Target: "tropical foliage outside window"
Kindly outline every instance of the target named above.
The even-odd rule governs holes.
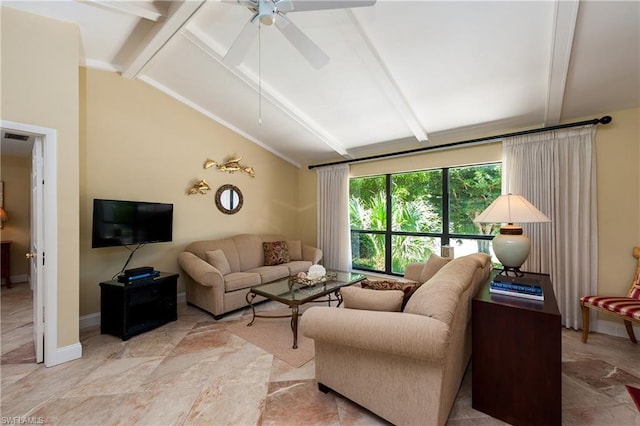
[[[350,216],[352,244],[352,264],[353,268],[403,275],[407,263],[425,261],[433,253],[439,254],[442,245],[453,245],[457,256],[471,251],[490,253],[490,241],[500,228],[497,224],[474,224],[473,219],[501,194],[501,164],[484,165],[448,168],[356,178],[350,179]]]

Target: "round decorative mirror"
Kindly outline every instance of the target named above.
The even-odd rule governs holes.
[[[218,188],[215,197],[216,206],[222,213],[229,214],[235,214],[240,210],[243,204],[243,196],[240,190],[235,185],[226,184]]]

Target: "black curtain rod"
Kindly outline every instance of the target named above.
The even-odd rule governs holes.
[[[607,124],[612,121],[612,116],[603,116],[605,117],[578,122],[570,123],[547,127],[528,130],[510,133],[455,142],[441,145],[424,147],[392,153],[380,154],[354,159],[343,160],[329,163],[309,165],[307,169],[343,164],[359,162],[406,155],[438,149],[448,148],[463,145],[471,144],[499,139],[554,130],[588,125]]]

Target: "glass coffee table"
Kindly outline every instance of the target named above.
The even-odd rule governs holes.
[[[299,310],[299,306],[312,302],[325,302],[338,301],[338,307],[343,302],[339,290],[343,287],[354,284],[365,279],[365,275],[355,273],[336,271],[327,271],[327,280],[313,285],[308,285],[296,282],[291,283],[289,277],[276,281],[252,287],[246,295],[246,299],[252,310],[252,319],[247,326],[251,326],[257,318],[286,318],[291,317],[291,327],[293,334],[293,349],[297,349],[297,341]],[[257,314],[253,302],[256,296],[261,296],[273,301],[283,303],[291,308],[291,315],[271,315]],[[326,295],[327,299],[319,300]],[[335,298],[330,297],[333,293]]]

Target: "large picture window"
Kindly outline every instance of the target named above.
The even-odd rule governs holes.
[[[501,194],[501,164],[492,164],[439,169],[356,178],[350,179],[350,219],[353,268],[399,275],[403,274],[407,263],[425,261],[433,253],[439,254],[442,245],[454,246],[456,256],[477,252],[490,253],[490,241],[500,228],[495,225],[474,223],[473,219]]]

